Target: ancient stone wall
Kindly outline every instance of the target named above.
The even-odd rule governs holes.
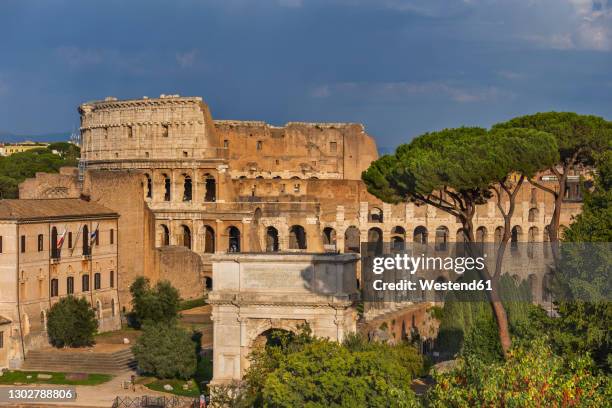
[[[231,177],[236,178],[278,178],[289,179],[293,178],[344,179],[355,180],[359,179],[362,171],[366,169],[371,161],[377,158],[377,150],[373,138],[366,133],[361,124],[333,123],[307,123],[291,122],[282,127],[273,126],[262,122],[228,121],[216,120],[215,125],[221,145],[227,148]]]

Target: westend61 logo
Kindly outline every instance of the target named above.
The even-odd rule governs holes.
[[[427,256],[423,253],[419,256],[412,256],[406,253],[402,254],[389,255],[391,256],[377,256],[372,259],[372,274],[381,275],[389,271],[404,273],[415,275],[418,271],[426,273],[428,271],[451,271],[459,275],[463,274],[468,271],[474,271],[479,272],[485,269],[485,259],[487,255],[476,257],[457,257]],[[400,279],[390,282],[386,282],[382,279],[373,279],[372,288],[376,291],[413,291],[417,290],[424,291],[473,291],[492,290],[491,280],[474,280],[467,282],[454,282],[450,281],[440,282],[433,279],[420,279],[416,282],[410,279]]]

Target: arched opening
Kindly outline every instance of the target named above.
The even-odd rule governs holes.
[[[145,174],[146,180],[145,193],[145,197],[148,198],[152,198],[152,180],[149,174]]]
[[[455,248],[456,256],[460,257],[464,256],[466,252],[466,248],[465,248],[467,241],[467,237],[463,228],[461,228],[456,231],[456,237]]]
[[[406,233],[404,228],[400,226],[394,226],[391,231],[391,242],[392,250],[397,251],[403,251],[405,248],[405,239]]]
[[[446,251],[448,247],[448,242],[449,232],[448,228],[444,226],[441,226],[436,229],[435,244],[435,250],[440,251]]]
[[[529,209],[528,218],[528,222],[536,222],[538,217],[538,209],[536,208],[531,208]]]
[[[502,240],[504,232],[504,228],[500,226],[499,226],[495,229],[494,236],[494,242],[495,244],[499,244]]]
[[[360,232],[358,228],[354,226],[349,226],[345,232],[344,253],[360,253]]]
[[[205,227],[204,247],[204,252],[207,253],[214,253],[215,251],[215,233],[214,229],[210,226],[206,225]]]
[[[534,257],[534,251],[536,244],[537,239],[539,232],[538,228],[534,226],[535,227],[530,227],[528,231],[528,244],[527,249],[529,259]]]
[[[213,279],[210,277],[205,277],[205,287],[207,291],[211,291],[213,288]]]
[[[484,243],[486,241],[487,237],[487,230],[485,227],[481,226],[476,231],[476,241],[480,243]]]
[[[383,212],[380,208],[376,207],[372,207],[374,208],[371,208],[368,214],[368,221],[374,223],[382,223],[383,221]]]
[[[303,227],[299,225],[293,225],[289,231],[289,249],[296,249],[303,250],[307,249],[306,233]]]
[[[275,227],[269,226],[266,230],[266,252],[277,252],[279,249],[279,242],[278,231]]]
[[[51,243],[50,241],[51,249],[51,258],[56,259],[60,258],[60,249],[58,246],[58,235],[57,228],[53,227],[51,231]]]
[[[162,174],[162,175],[164,182],[164,201],[170,201],[171,199],[171,182],[170,177],[166,174]]]
[[[84,225],[83,229],[82,244],[82,252],[83,256],[88,256],[92,253],[90,252],[89,237],[89,230],[87,225]]]
[[[383,250],[383,234],[380,228],[375,227],[368,230],[368,252],[372,252],[376,255],[382,254]]]
[[[335,250],[336,248],[336,232],[334,228],[330,227],[326,227],[323,231],[323,235],[322,237],[324,246],[328,246],[327,247],[326,249],[330,249]]]
[[[169,228],[164,224],[160,224],[159,227],[159,232],[160,240],[159,238],[160,246],[166,246],[170,245],[170,235]]]
[[[484,253],[485,247],[485,242],[487,238],[487,232],[486,227],[482,226],[478,228],[477,227],[475,239],[479,249],[481,253]]]
[[[259,349],[260,350],[265,347],[276,347],[280,346],[289,342],[293,339],[295,335],[293,332],[282,329],[273,328],[266,330],[257,336],[253,341],[251,346],[253,350]]]
[[[414,243],[419,244],[426,245],[428,241],[428,232],[426,227],[422,226],[417,226],[414,231],[413,234],[413,241]]]
[[[542,238],[543,244],[543,256],[547,259],[550,255],[550,244],[549,240],[550,238],[549,231],[549,227],[548,225],[544,227],[544,230]]]
[[[182,225],[182,245],[190,249],[191,249],[192,245],[192,242],[191,231],[189,227],[185,225]]]
[[[183,202],[187,202],[192,200],[192,181],[191,177],[187,175],[182,175],[184,176],[183,183]]]
[[[233,226],[229,226],[227,230],[228,238],[228,252],[240,252],[240,246],[241,242],[240,231],[237,227]]]
[[[215,178],[211,175],[206,173],[205,178],[205,194],[204,201],[209,202],[215,202],[216,200],[216,182]]]
[[[519,242],[521,241],[522,233],[521,227],[517,225],[512,228],[511,233],[511,251],[518,253],[519,247]]]

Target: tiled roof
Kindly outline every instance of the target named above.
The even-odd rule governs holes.
[[[105,216],[117,216],[116,212],[98,204],[79,199],[5,199],[0,201],[0,220],[29,220],[44,219],[65,218],[82,217]]]

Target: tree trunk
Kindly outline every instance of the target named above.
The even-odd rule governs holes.
[[[498,327],[498,332],[503,353],[506,359],[512,344],[509,329],[509,324],[506,312],[504,306],[499,297],[499,293],[495,293],[495,288],[492,294],[492,299],[491,304]],[[496,282],[493,287],[497,286]]]

